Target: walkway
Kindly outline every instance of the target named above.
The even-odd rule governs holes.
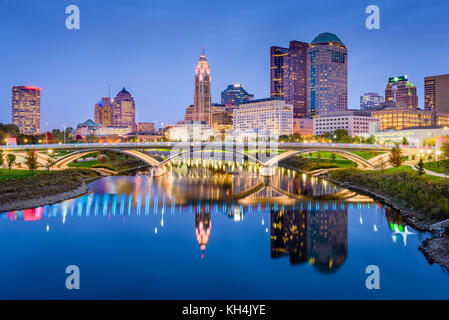
[[[440,177],[445,178],[449,178],[449,176],[441,173],[434,172],[424,168],[424,170],[425,174]],[[416,167],[416,164],[405,164],[407,165],[411,167],[412,167],[413,170],[417,171]]]

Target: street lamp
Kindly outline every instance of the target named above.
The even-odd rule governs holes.
[[[64,146],[66,143],[66,138],[65,140],[66,130],[66,126],[67,125],[63,124],[64,134]]]

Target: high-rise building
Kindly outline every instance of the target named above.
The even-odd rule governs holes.
[[[436,125],[447,125],[447,120],[449,117],[449,73],[444,75],[432,76],[425,77],[424,80],[425,93],[424,100],[426,110],[432,110],[434,117]]]
[[[387,86],[385,90],[385,102],[402,102],[406,103],[408,108],[413,109],[418,108],[418,103],[417,88],[413,84],[408,81],[407,75],[404,76],[390,77]]]
[[[115,126],[128,127],[130,131],[134,132],[137,130],[135,118],[135,103],[134,99],[128,91],[124,88],[119,92],[114,100],[114,106],[112,114],[113,118],[112,119],[112,125]]]
[[[28,134],[35,135],[40,134],[40,107],[41,89],[36,87],[24,86],[14,86],[12,89],[12,123],[17,126],[22,134]]]
[[[245,90],[241,84],[230,84],[221,94],[221,103],[226,106],[235,106],[240,104],[245,103],[253,99],[254,95],[250,94]]]
[[[278,97],[282,98],[289,104],[293,105],[294,109],[294,118],[300,118],[305,117],[307,113],[307,53],[308,43],[297,41],[291,41],[289,48],[273,47],[270,48],[270,83],[271,97]]]
[[[197,64],[195,74],[195,88],[193,110],[192,108],[191,113],[192,121],[205,121],[210,124],[212,123],[212,112],[211,107],[212,103],[211,92],[211,82],[210,69],[206,59],[204,49],[202,53]]]
[[[307,51],[307,99],[308,115],[311,116],[322,113],[343,111],[347,109],[348,105],[347,100],[347,86],[348,82],[347,69],[347,56],[348,52],[346,47],[340,39],[333,33],[323,33],[314,38]]]
[[[233,123],[234,135],[249,138],[259,136],[270,137],[272,136],[289,135],[293,133],[293,106],[285,103],[285,101],[279,98],[270,98],[266,99],[254,100],[248,103],[239,105],[233,112]]]
[[[283,82],[284,78],[285,60],[284,62],[285,57],[288,53],[288,48],[285,48],[274,46],[270,48],[270,96],[273,97],[284,98],[284,87]]]
[[[373,108],[377,108],[381,107],[382,102],[384,102],[384,97],[377,93],[365,93],[364,95],[360,97],[360,109],[363,110],[369,110]]]
[[[112,126],[113,122],[113,111],[115,107],[114,103],[110,97],[103,97],[100,102],[99,102],[95,105],[94,114],[94,121],[97,123],[101,124],[102,127]]]

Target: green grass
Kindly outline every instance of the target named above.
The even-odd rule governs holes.
[[[445,169],[444,167],[440,162],[439,165],[437,161],[433,161],[431,162],[424,162],[424,168],[434,172],[441,173],[443,173],[444,174],[446,170]]]
[[[0,180],[0,205],[22,200],[28,200],[43,197],[51,197],[52,195],[75,190],[81,186],[84,180],[84,179],[97,177],[100,175],[93,170],[81,169],[66,169],[68,170],[48,171],[44,171],[33,177],[25,177],[18,179]]]
[[[11,178],[14,179],[19,179],[28,178],[32,176],[31,172],[29,170],[11,169]],[[7,169],[0,169],[0,181],[7,180],[10,178],[9,175],[9,170]],[[35,170],[33,175],[38,175],[41,173],[47,171],[41,170]]]
[[[384,170],[385,173],[390,173],[394,174],[395,173],[408,172],[417,175],[416,171],[411,167],[407,165],[402,165],[398,167],[392,167]],[[433,175],[423,174],[422,177],[428,179],[435,181],[438,181],[446,179],[446,178],[434,176]]]
[[[93,165],[101,163],[99,160],[88,160],[90,161],[86,161],[72,162],[68,164],[68,167],[79,168],[91,168]]]
[[[412,168],[405,166],[401,167],[375,171],[371,170],[364,171],[355,169],[344,169],[329,172],[330,177],[334,180],[349,184],[355,187],[363,187],[375,193],[380,194],[391,199],[395,204],[404,209],[411,210],[418,213],[418,219],[423,222],[434,222],[449,218],[449,180],[444,178],[434,179],[429,176],[418,176]]]
[[[366,160],[368,160],[374,157],[386,153],[384,152],[365,151],[351,151],[351,153],[359,156]]]

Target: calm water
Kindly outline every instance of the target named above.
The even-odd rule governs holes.
[[[182,165],[161,178],[152,178],[144,175],[103,178],[92,183],[88,195],[61,203],[29,210],[7,212],[0,215],[0,298],[75,299],[83,298],[120,299],[329,299],[370,299],[449,298],[449,276],[437,265],[430,266],[417,247],[428,236],[402,224],[396,213],[371,199],[337,187],[325,181],[285,170],[268,180],[250,172],[228,174],[213,172],[203,168],[188,168]],[[365,267],[376,264],[380,269],[380,290],[366,290],[365,285]],[[81,289],[68,291],[65,287],[67,265],[77,265],[80,269]]]

